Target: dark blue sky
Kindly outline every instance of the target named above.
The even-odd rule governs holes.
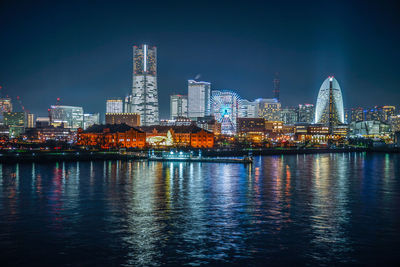
[[[62,104],[83,106],[86,112],[104,112],[106,97],[124,96],[131,91],[132,53],[131,45],[145,42],[158,47],[158,83],[161,118],[169,117],[169,94],[174,93],[187,93],[187,80],[201,73],[201,79],[211,82],[213,89],[234,89],[244,98],[272,97],[272,75],[279,71],[281,82],[281,97],[283,106],[301,103],[315,103],[318,90],[326,76],[334,74],[341,85],[344,97],[345,107],[381,105],[385,104],[398,105],[400,100],[399,75],[400,11],[395,1],[376,1],[372,4],[365,1],[186,1],[179,2],[163,1],[22,1],[0,0],[0,84],[5,92],[13,97],[20,96],[27,110],[45,116],[48,107],[60,96]]]

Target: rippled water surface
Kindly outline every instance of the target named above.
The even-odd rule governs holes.
[[[65,264],[74,265],[165,265],[235,264],[240,265],[263,264],[275,265],[292,264],[375,264],[385,262],[393,263],[400,260],[400,155],[386,154],[345,153],[332,154],[256,157],[252,167],[236,164],[136,162],[112,161],[50,163],[46,164],[0,164],[0,264],[57,266]]]

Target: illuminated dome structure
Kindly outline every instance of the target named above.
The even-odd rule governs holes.
[[[221,133],[224,134],[232,135],[236,133],[236,121],[238,117],[239,109],[239,102],[240,98],[238,94],[232,91],[228,90],[213,90],[211,96],[211,109],[212,113],[217,121],[221,123]]]
[[[319,123],[328,124],[331,126],[344,123],[344,112],[342,94],[341,89],[337,80],[333,76],[329,76],[323,83],[320,88],[317,100],[315,112],[315,123]]]

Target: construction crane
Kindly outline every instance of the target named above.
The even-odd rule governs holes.
[[[17,96],[17,101],[19,104],[24,113],[27,113],[28,115],[29,111],[25,109],[24,105],[22,103],[20,96]]]

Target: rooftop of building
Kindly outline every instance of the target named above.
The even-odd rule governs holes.
[[[109,129],[109,132],[112,133],[117,133],[117,132],[121,133],[126,132],[132,129],[133,129],[139,132],[143,132],[143,131],[137,128],[126,125],[128,124],[122,123],[124,124],[94,124],[82,132],[87,133],[102,133],[107,129]]]
[[[212,133],[199,127],[194,125],[181,125],[177,126],[161,125],[154,125],[152,126],[143,126],[137,127],[141,130],[145,132],[150,133],[156,131],[159,133],[166,133],[171,129],[176,133],[197,133],[201,131],[204,131],[210,133]]]

